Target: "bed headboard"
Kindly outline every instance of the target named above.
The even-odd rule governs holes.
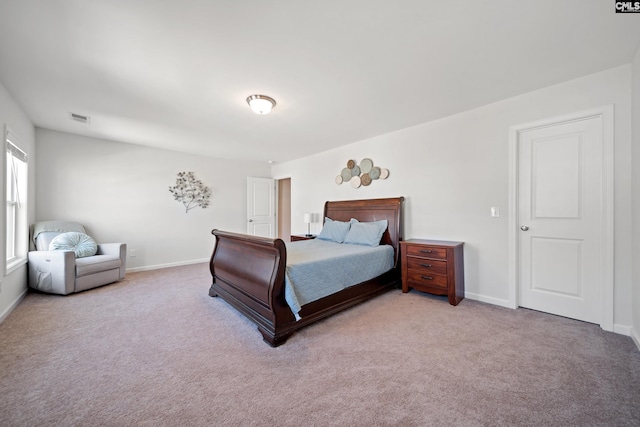
[[[387,219],[388,223],[388,227],[382,237],[381,244],[388,244],[393,246],[395,251],[395,264],[397,265],[399,253],[399,243],[402,239],[403,234],[403,215],[402,208],[404,197],[399,197],[395,198],[339,201],[326,201],[324,208],[324,218],[328,217],[334,220],[343,221],[349,221],[352,217],[362,222],[367,222]]]

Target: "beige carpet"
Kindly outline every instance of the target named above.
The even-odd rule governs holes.
[[[630,338],[602,331],[598,326],[522,309],[510,310],[468,300],[453,308],[443,298],[412,292],[394,291],[295,333],[285,345],[274,349],[265,344],[254,326],[221,299],[207,296],[210,278],[206,264],[129,274],[124,282],[66,297],[31,293],[0,326],[0,426],[202,426],[206,425],[273,426],[404,426],[587,425],[640,426],[640,353]]]

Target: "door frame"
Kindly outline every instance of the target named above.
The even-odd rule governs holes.
[[[602,248],[600,260],[601,281],[600,279],[601,311],[600,327],[605,330],[613,332],[614,322],[614,125],[614,106],[612,104],[588,110],[509,127],[509,204],[508,235],[509,293],[508,306],[515,309],[519,306],[520,272],[518,205],[519,142],[521,133],[539,128],[554,126],[574,121],[599,117],[602,121],[602,191],[601,195],[602,205],[600,231],[602,238]]]
[[[280,191],[280,181],[289,180],[289,213],[290,223],[291,223],[291,177],[283,177],[279,178],[273,178],[276,184],[275,193],[276,220],[276,238],[280,234],[281,230],[280,229],[280,222],[281,218],[280,207],[281,196]],[[289,231],[291,231],[291,224],[289,225]],[[288,236],[282,236],[286,238]]]

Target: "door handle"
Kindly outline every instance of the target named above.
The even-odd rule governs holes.
[[[253,219],[249,219],[248,222],[253,222]]]
[[[523,231],[528,231],[529,229],[529,227],[525,225],[524,225],[519,228]]]

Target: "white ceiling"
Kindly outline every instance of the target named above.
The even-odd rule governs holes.
[[[442,117],[550,85],[631,62],[640,44],[640,14],[615,14],[613,0],[326,0],[322,1],[286,0],[0,0],[0,80],[37,127],[223,158],[286,161]],[[264,94],[275,98],[278,106],[267,116],[254,115],[244,100],[251,94]],[[89,126],[69,120],[69,112],[91,116]]]

